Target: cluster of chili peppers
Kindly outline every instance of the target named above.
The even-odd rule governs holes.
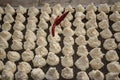
[[[54,38],[55,34],[55,27],[61,23],[65,18],[69,12],[69,11],[66,12],[59,17],[58,15],[54,22],[52,26],[52,30],[50,31],[52,31],[52,35]]]

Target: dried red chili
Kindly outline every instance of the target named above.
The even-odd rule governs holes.
[[[66,12],[61,16],[59,17],[58,15],[54,22],[52,26],[52,36],[56,35],[55,34],[55,27],[61,23],[61,21],[63,21],[69,12],[68,10],[67,12]]]

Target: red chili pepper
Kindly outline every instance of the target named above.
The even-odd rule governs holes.
[[[54,22],[52,26],[52,36],[56,35],[55,34],[55,27],[61,23],[61,21],[63,21],[69,12],[68,10],[67,12],[66,12],[61,16],[59,17],[58,15]]]

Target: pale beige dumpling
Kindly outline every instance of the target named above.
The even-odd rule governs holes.
[[[91,80],[104,80],[104,75],[101,71],[97,70],[91,70],[93,71],[89,72],[89,76]]]
[[[117,43],[116,45],[115,39],[111,38],[107,39],[106,39],[103,44],[103,46],[106,50],[110,50],[118,48],[117,47]]]
[[[57,54],[58,53],[61,51],[61,47],[59,43],[55,42],[51,43],[49,45],[49,51],[50,51]]]
[[[0,36],[6,40],[6,41],[10,40],[11,36],[11,33],[7,31],[1,31],[0,34]]]
[[[4,11],[2,7],[0,7],[0,14],[4,14]]]
[[[85,14],[82,13],[84,12],[76,12],[75,14],[75,18],[85,19],[83,18],[85,18]]]
[[[26,26],[26,29],[33,31],[34,31],[38,28],[36,28],[37,26],[35,22],[31,20],[30,19]]]
[[[68,67],[66,67],[62,69],[61,76],[65,79],[72,79],[74,76],[73,69]]]
[[[28,22],[32,20],[33,22],[37,23],[38,22],[38,18],[37,20],[36,16],[29,16],[27,19]]]
[[[64,37],[63,41],[64,45],[74,45],[74,38],[72,37]]]
[[[22,41],[23,37],[23,33],[20,31],[16,30],[13,32],[12,39],[20,41]]]
[[[48,49],[46,47],[38,46],[35,50],[36,55],[41,55],[43,57],[47,55],[48,53]]]
[[[96,59],[99,58],[103,58],[104,54],[102,53],[101,48],[96,48],[92,49],[89,53],[91,57]]]
[[[50,17],[48,13],[44,12],[42,12],[39,18],[40,20],[42,18],[46,20],[44,21],[49,21],[50,19]]]
[[[15,13],[15,9],[9,4],[7,4],[5,8],[5,13],[10,13],[8,14],[14,15]]]
[[[77,54],[79,56],[87,56],[88,55],[88,51],[86,47],[87,46],[81,45],[79,47],[78,45]]]
[[[4,68],[4,65],[3,61],[0,60],[0,70],[1,72]]]
[[[99,38],[95,37],[90,37],[88,41],[89,46],[93,48],[98,47],[101,45],[101,41],[97,39]]]
[[[116,11],[112,13],[109,17],[110,20],[115,22],[120,21],[120,15],[118,11]]]
[[[119,57],[116,51],[114,50],[111,50],[107,51],[107,53],[105,55],[106,60],[109,61],[118,61],[119,59]]]
[[[88,56],[82,56],[76,60],[75,65],[78,69],[83,70],[85,70],[89,68],[89,61],[87,57]]]
[[[55,53],[51,52],[49,52],[47,57],[46,61],[48,65],[54,66],[58,64],[59,64],[59,58]]]
[[[105,29],[100,32],[101,37],[105,39],[111,38],[113,34],[112,33],[110,29],[108,28]]]
[[[78,4],[75,8],[76,12],[84,12],[85,10],[85,8],[80,4]]]
[[[16,8],[16,13],[18,13],[25,14],[27,11],[28,10],[24,7],[20,5],[19,5],[17,9]]]
[[[42,69],[38,68],[33,68],[35,69],[32,69],[31,73],[31,77],[35,80],[43,80],[45,78],[45,74]]]
[[[120,42],[120,32],[118,32],[114,34],[114,36],[117,42]]]
[[[46,60],[40,55],[35,55],[34,59],[32,61],[34,67],[40,67],[40,68],[45,66],[46,64]]]
[[[11,61],[15,62],[20,60],[20,53],[19,53],[15,51],[8,51],[7,56],[7,58]]]
[[[34,32],[30,30],[26,30],[25,35],[26,36],[24,36],[26,40],[36,41],[37,37],[36,39],[36,36]]]
[[[46,19],[41,18],[39,23],[38,26],[39,27],[43,29],[44,30],[48,29],[48,25],[46,21],[44,20]]]
[[[32,69],[30,64],[26,62],[20,62],[18,66],[17,65],[18,71],[24,71],[25,73],[29,73],[31,70]]]
[[[25,27],[22,22],[18,21],[15,21],[15,23],[13,27],[13,30],[17,30],[21,31],[25,29]]]
[[[15,21],[19,21],[23,23],[23,21],[24,23],[26,19],[25,18],[23,14],[19,13],[17,13],[15,20]]]
[[[31,61],[34,57],[34,55],[33,51],[32,51],[28,49],[21,54],[22,60],[27,62]]]
[[[97,10],[97,8],[94,3],[90,3],[86,8],[86,11],[91,11],[92,9],[95,13]]]
[[[83,37],[86,33],[86,32],[85,28],[81,27],[82,26],[77,26],[75,30],[75,34],[76,36],[83,35]]]
[[[2,30],[6,31],[10,31],[12,26],[9,22],[4,22],[2,25]]]
[[[30,49],[30,50],[35,48],[35,42],[31,40],[27,40],[28,41],[25,41],[23,46],[25,47],[23,48],[27,50],[28,49]]]
[[[45,78],[48,80],[59,80],[60,76],[56,68],[54,67],[50,67],[46,73]]]
[[[6,49],[7,47],[8,49],[8,45],[9,46],[7,41],[3,38],[0,36],[0,48]]]
[[[75,53],[74,52],[73,46],[66,45],[62,48],[62,52],[64,56],[71,56]]]
[[[42,46],[42,47],[47,45],[47,43],[46,38],[42,37],[40,37],[36,40],[38,41],[36,42],[38,46]]]
[[[98,7],[98,11],[101,12],[102,11],[106,13],[109,13],[110,9],[109,5],[106,3],[102,4],[101,3]]]
[[[76,77],[77,79],[78,80],[90,80],[86,72],[85,71],[82,71],[78,72]]]
[[[109,21],[107,20],[102,20],[102,21],[98,23],[100,29],[104,29],[109,28]]]
[[[64,9],[62,5],[58,3],[59,4],[57,4],[51,8],[54,10],[55,9],[61,12],[63,12]]]
[[[41,7],[41,12],[46,12],[47,14],[51,14],[52,11],[49,3],[45,3],[43,7]]]
[[[90,37],[98,37],[99,36],[99,32],[93,27],[92,27],[88,29],[87,32],[87,36]]]
[[[56,26],[55,31],[55,35],[62,34],[62,29],[61,25],[57,25],[59,26]],[[52,32],[52,24],[49,28],[50,36]],[[53,37],[53,36],[52,35],[52,37]]]
[[[57,16],[62,14],[60,10],[56,8],[53,7],[52,10],[52,14],[56,15]]]
[[[15,63],[11,61],[8,61],[5,63],[4,70],[11,71],[13,74],[16,70],[16,64]]]
[[[66,17],[69,21],[73,20],[73,16],[71,12],[69,12]]]
[[[120,73],[120,63],[116,61],[114,61],[108,64],[107,65],[107,70],[110,72]]]
[[[73,7],[70,5],[69,5],[65,7],[65,11],[70,11],[72,13],[75,11]]]
[[[111,11],[114,11],[112,12],[116,11],[120,12],[120,7],[119,9],[120,5],[120,2],[115,2],[114,5],[111,6]]]
[[[37,29],[37,35],[36,33],[37,38],[42,37],[46,37],[47,35],[47,34],[42,28],[38,28],[40,29]]]
[[[14,74],[10,71],[7,70],[3,70],[2,72],[1,79],[4,80],[14,80]]]
[[[112,28],[115,32],[119,32],[120,30],[120,26],[119,28],[120,22],[120,21],[116,21],[118,22],[113,23]]]
[[[50,19],[50,23],[53,24],[55,19],[56,19],[57,15],[53,14],[51,14]]]
[[[108,20],[108,16],[105,12],[101,11],[98,15],[97,13],[97,19],[101,21],[102,20]]]
[[[6,58],[6,53],[4,49],[2,48],[0,48],[0,59],[3,60]]]
[[[81,18],[75,18],[75,20],[73,22],[73,26],[78,27],[79,27],[83,28],[85,24],[82,22]]]
[[[104,64],[101,60],[100,58],[94,58],[96,59],[92,59],[90,62],[90,64],[92,68],[97,70],[102,68],[104,65]]]
[[[85,40],[85,36],[81,35],[80,35],[75,39],[75,43],[78,45],[86,45],[87,43],[86,38]]]
[[[14,21],[14,19],[11,14],[8,13],[4,16],[3,21],[6,22],[13,23]]]
[[[120,73],[110,72],[106,74],[106,80],[120,80],[119,75],[119,74]]]
[[[12,40],[12,42],[11,49],[14,50],[22,50],[23,49],[23,45],[21,41],[17,40]]]
[[[69,27],[70,28],[72,24],[71,23],[66,17],[60,24],[62,25],[60,26],[64,28]]]
[[[85,23],[85,27],[88,29],[92,27],[97,28],[98,26],[96,20],[97,19],[91,19]]]
[[[23,71],[19,71],[15,73],[15,79],[18,80],[28,80],[28,76],[27,73],[26,73]]]
[[[93,19],[96,19],[96,15],[94,11],[92,10],[88,11],[87,10],[86,17],[87,20]]]
[[[73,65],[73,57],[71,56],[62,56],[61,59],[61,63],[63,67],[72,67]]]
[[[33,6],[34,7],[30,7],[28,10],[28,15],[31,16],[37,16],[39,13],[39,9],[37,9],[37,8]]]

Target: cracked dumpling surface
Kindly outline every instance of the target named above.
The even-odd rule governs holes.
[[[32,61],[34,67],[40,67],[40,68],[46,65],[46,62],[44,58],[40,55],[35,55],[34,59]]]
[[[41,12],[47,12],[45,13],[51,14],[52,10],[51,11],[50,4],[49,3],[45,3],[43,7],[41,8]]]
[[[75,64],[77,68],[81,70],[85,70],[89,68],[89,61],[87,57],[88,56],[81,56],[80,58],[76,60]]]
[[[118,75],[120,74],[118,73],[110,72],[106,74],[106,80],[119,80],[120,79]]]
[[[62,66],[67,67],[72,67],[73,65],[73,57],[71,56],[62,56],[61,58],[61,62]]]
[[[111,38],[113,34],[112,33],[110,29],[108,28],[105,29],[100,32],[101,37],[105,39],[110,38]]]
[[[64,45],[74,45],[74,38],[72,37],[64,37],[63,41]]]
[[[119,32],[120,30],[120,26],[119,28],[120,22],[120,21],[115,22],[112,26],[112,28],[115,32]]]
[[[93,19],[96,19],[96,15],[94,11],[92,10],[88,11],[87,10],[86,17],[87,20]]]
[[[120,21],[120,15],[118,11],[116,11],[112,13],[109,17],[110,20],[115,22]]]
[[[109,5],[106,3],[102,4],[101,3],[98,7],[98,11],[101,12],[102,11],[106,13],[109,13],[110,9]]]
[[[23,33],[20,31],[16,30],[13,32],[12,39],[20,41],[22,41],[23,37]]]
[[[19,53],[15,51],[8,51],[7,56],[7,58],[11,61],[16,62],[16,61],[20,60],[20,53]]]
[[[14,15],[15,13],[15,9],[9,4],[7,4],[5,8],[5,13],[10,13],[8,14]]]
[[[37,37],[36,39],[36,36],[34,32],[30,30],[26,30],[25,37],[26,40],[36,41]],[[32,36],[32,37],[31,38],[31,36]]]
[[[120,42],[120,32],[118,32],[114,34],[114,36],[117,42]]]
[[[75,53],[74,52],[73,46],[66,45],[62,48],[62,52],[64,56],[71,56]]]
[[[41,55],[43,57],[47,55],[48,53],[48,51],[46,47],[38,46],[35,50],[36,55]]]
[[[97,10],[97,8],[94,3],[90,3],[86,8],[86,11],[91,11],[92,9],[95,13]]]
[[[7,41],[3,38],[0,36],[0,48],[6,49],[7,47],[8,49],[8,45],[9,46]]]
[[[115,39],[111,38],[107,39],[106,39],[103,44],[103,46],[106,50],[110,50],[118,48],[117,47],[117,43],[116,45]]]
[[[78,45],[86,45],[87,43],[86,38],[85,40],[85,36],[81,35],[80,35],[75,39],[75,43]]]
[[[101,11],[97,16],[97,19],[101,21],[102,20],[108,20],[108,16],[105,12]]]
[[[90,27],[87,31],[87,36],[90,37],[98,37],[99,36],[99,32],[93,27],[91,29]]]
[[[1,79],[4,80],[14,80],[14,74],[10,71],[7,70],[3,70],[2,72]]]
[[[30,50],[28,49],[21,54],[22,60],[27,62],[32,60],[34,57],[34,53]]]
[[[16,70],[16,64],[15,63],[11,61],[8,61],[5,63],[4,70],[11,71],[13,74]]]
[[[59,64],[59,58],[55,53],[51,52],[49,52],[46,60],[47,64],[53,66]]]
[[[52,80],[58,80],[60,75],[59,74],[56,68],[54,67],[50,67],[46,73],[45,77],[47,78],[45,79]]]
[[[110,72],[120,73],[120,63],[116,61],[112,61],[114,62],[109,62],[111,63],[107,64],[107,70]]]
[[[90,37],[88,41],[89,46],[93,48],[98,47],[101,45],[101,41],[97,39],[99,38],[95,37]]]
[[[91,70],[93,71],[89,72],[90,79],[95,80],[104,80],[104,75],[101,71],[97,70]]]
[[[23,23],[24,21],[25,23],[25,18],[23,14],[19,13],[17,13],[15,21],[19,21]]]
[[[18,21],[15,21],[15,23],[13,27],[14,30],[18,30],[21,31],[25,29],[25,27],[22,22]]]
[[[0,36],[6,40],[9,40],[11,37],[11,33],[7,31],[1,31],[0,34]]]
[[[74,77],[73,73],[73,69],[68,67],[66,67],[62,69],[61,76],[65,79],[72,79]]]
[[[42,69],[38,68],[33,68],[35,69],[32,69],[31,73],[31,77],[35,80],[43,80],[45,78],[45,74]]]
[[[28,41],[25,41],[23,47],[24,45],[24,49],[30,49],[30,50],[35,48],[35,42],[30,40],[26,40]]]
[[[88,55],[88,51],[86,47],[87,46],[81,45],[80,45],[77,50],[77,55],[80,56],[87,56]]]
[[[6,58],[6,53],[4,49],[2,48],[0,48],[0,59],[3,60]]]
[[[102,20],[102,21],[98,23],[100,29],[104,29],[109,28],[109,21],[107,20]]]
[[[31,16],[36,16],[39,12],[39,11],[36,7],[32,6],[34,7],[30,7],[28,10],[28,15]]]
[[[28,10],[24,7],[20,5],[19,5],[17,9],[16,8],[16,13],[18,13],[25,14],[27,11]]]
[[[96,48],[92,49],[89,53],[92,58],[103,58],[104,54],[102,53],[101,48]]]
[[[90,64],[93,69],[97,69],[97,70],[102,68],[104,65],[104,64],[101,60],[100,58],[94,58],[96,59],[92,59],[90,62]]]
[[[89,80],[89,78],[86,72],[85,71],[81,71],[79,72],[78,72],[76,77],[77,79],[78,80]]]
[[[23,45],[22,42],[14,39],[13,41],[12,39],[12,43],[11,48],[13,50],[22,50],[23,49]]]
[[[78,4],[75,8],[76,12],[84,12],[85,10],[85,8],[80,4]]]
[[[4,22],[2,25],[2,30],[6,31],[10,31],[12,26],[9,22]]]
[[[6,22],[13,23],[14,21],[14,19],[11,14],[8,13],[4,16],[3,21]]]
[[[106,60],[109,61],[115,61],[119,60],[119,57],[116,51],[114,50],[111,50],[107,51],[107,53],[105,55]]]
[[[15,73],[15,79],[18,80],[28,80],[28,76],[27,73],[26,73],[23,71],[19,71]]]
[[[18,66],[17,65],[18,71],[24,71],[25,73],[29,73],[31,70],[32,69],[30,64],[26,62],[20,62]]]
[[[58,53],[61,51],[61,47],[59,43],[55,42],[49,44],[50,48],[49,46],[49,51],[50,51],[57,54]]]

